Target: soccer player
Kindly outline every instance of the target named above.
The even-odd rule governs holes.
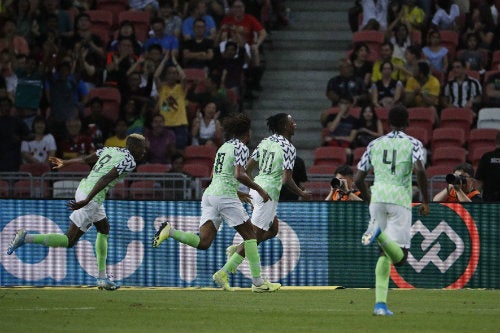
[[[400,266],[406,262],[411,241],[411,236],[410,232],[412,220],[411,208],[412,192],[412,170],[416,170],[418,185],[423,197],[423,201],[419,209],[420,215],[427,215],[429,211],[429,195],[427,189],[427,180],[425,172],[422,142],[402,132],[408,125],[408,112],[404,106],[396,106],[389,111],[389,121],[392,128],[391,132],[370,142],[357,166],[358,172],[355,178],[355,182],[363,197],[369,202],[370,220],[368,228],[362,236],[362,245],[371,245],[376,239],[381,249],[375,270],[376,282],[376,303],[374,309],[374,315],[394,315],[386,306],[391,262],[396,266]],[[364,180],[368,172],[373,167],[375,178],[370,192]]]
[[[245,199],[246,197],[238,193],[238,187],[240,182],[244,185],[256,191],[266,202],[271,200],[270,195],[247,175],[245,169],[249,156],[249,149],[246,145],[250,139],[250,131],[251,121],[245,114],[224,118],[223,127],[227,138],[231,138],[218,149],[214,163],[212,181],[203,194],[201,204],[202,212],[200,220],[199,234],[174,229],[170,223],[166,222],[161,225],[153,240],[153,247],[157,247],[165,240],[170,237],[182,243],[201,250],[207,250],[213,242],[221,223],[222,218],[241,235],[244,240],[244,246],[248,259],[252,276],[252,292],[271,292],[277,290],[282,286],[278,283],[272,283],[263,279],[261,275],[260,258],[258,252],[256,234],[249,218],[239,198]]]
[[[106,147],[90,155],[64,160],[54,157],[48,158],[55,169],[71,164],[84,162],[94,166],[87,177],[81,180],[75,194],[75,200],[68,203],[69,208],[73,210],[70,216],[71,223],[65,234],[30,234],[24,229],[18,230],[7,251],[9,255],[21,246],[27,243],[38,244],[50,247],[62,247],[71,248],[93,224],[97,230],[97,235],[95,245],[98,269],[97,285],[99,289],[112,290],[118,289],[119,285],[108,278],[106,274],[106,264],[108,244],[108,237],[110,226],[107,219],[103,204],[108,190],[136,168],[136,162],[142,159],[146,151],[145,137],[138,134],[132,134],[127,137],[126,148]]]
[[[291,115],[284,113],[279,113],[268,118],[267,123],[269,130],[274,134],[262,140],[252,155],[246,168],[247,174],[251,175],[254,168],[259,166],[259,172],[254,181],[268,192],[272,200],[267,200],[252,188],[249,193],[252,202],[253,210],[251,221],[255,228],[258,243],[276,237],[280,225],[276,213],[280,193],[283,182],[294,193],[307,200],[311,198],[310,192],[304,191],[298,187],[293,179],[293,169],[296,157],[296,149],[290,141],[295,132],[296,124]],[[221,270],[217,271],[213,276],[214,281],[225,290],[231,290],[228,280],[228,274],[236,272],[237,267],[241,264],[245,256],[245,249],[243,244],[229,246],[226,252],[229,258]]]

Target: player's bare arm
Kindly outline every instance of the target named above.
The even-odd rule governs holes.
[[[419,160],[414,163],[414,167],[416,172],[417,178],[417,183],[422,194],[423,200],[422,204],[419,208],[419,212],[421,216],[426,215],[430,212],[429,203],[429,195],[427,185],[427,177],[425,172],[425,168],[422,162],[422,161]]]
[[[360,170],[357,171],[355,178],[355,183],[357,187],[361,193],[362,197],[365,198],[365,201],[370,202],[371,198],[371,195],[367,185],[365,181],[366,175],[367,177],[367,172]]]
[[[78,163],[85,163],[91,165],[95,164],[97,162],[98,158],[99,157],[95,154],[97,153],[92,153],[92,154],[84,156],[82,156],[67,160],[65,160],[55,157],[49,157],[49,160],[52,165],[53,170],[54,169],[58,169],[64,166],[65,166]]]
[[[272,200],[267,192],[250,178],[246,172],[245,168],[241,165],[237,165],[235,168],[234,173],[235,177],[239,182],[248,187],[255,190],[259,193],[263,199],[264,202],[267,202],[268,200]]]
[[[299,187],[297,185],[293,179],[293,171],[289,169],[285,169],[282,177],[282,181],[291,191],[299,196],[305,200],[310,200],[312,196],[311,192],[307,191],[308,190],[303,190]]]
[[[115,179],[119,177],[119,174],[115,167],[106,174],[98,180],[93,188],[90,192],[85,200],[80,201],[76,202],[72,200],[68,203],[68,207],[73,210],[77,210],[87,205],[94,197],[96,195],[106,187],[110,183]]]

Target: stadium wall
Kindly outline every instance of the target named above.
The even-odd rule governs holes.
[[[264,275],[287,286],[315,286],[332,285],[348,287],[374,287],[374,269],[378,250],[376,246],[364,247],[359,242],[368,220],[367,204],[360,202],[283,202],[278,206],[278,215],[282,221],[279,237],[261,244],[261,257]],[[179,229],[197,231],[200,208],[199,201],[106,201],[105,206],[111,226],[109,241],[108,272],[125,286],[142,286],[207,287],[215,286],[210,276],[225,263],[225,247],[241,239],[224,223],[209,251],[198,251],[169,239],[156,249],[151,248],[152,237],[161,223],[167,218]],[[412,246],[408,264],[391,272],[391,286],[406,288],[500,288],[500,204],[442,204],[432,203],[430,215],[420,218],[417,212],[418,207],[413,208]],[[6,255],[6,250],[16,230],[21,227],[38,233],[66,232],[69,213],[64,200],[0,200],[1,221],[0,226],[0,286],[21,285],[44,286],[93,285],[97,271],[93,245],[96,234],[94,227],[73,248],[47,248],[37,245],[31,245],[20,248],[11,256]],[[250,273],[246,261],[231,279],[232,286],[246,287],[250,286]]]

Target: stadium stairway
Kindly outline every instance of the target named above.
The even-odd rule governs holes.
[[[321,112],[330,106],[325,94],[327,82],[332,77],[338,74],[338,60],[345,55],[350,46],[352,35],[348,25],[347,10],[355,3],[351,0],[334,1],[330,0],[313,0],[309,1],[287,0],[285,5],[291,9],[291,23],[288,28],[281,30],[273,30],[265,47],[266,70],[261,83],[264,89],[260,94],[259,99],[253,102],[252,110],[246,110],[253,121],[253,136],[251,146],[255,146],[261,139],[269,134],[265,121],[268,116],[280,112],[288,112],[293,115],[297,122],[297,130],[293,140],[298,152],[298,156],[303,158],[307,167],[312,164],[313,150],[320,145],[321,126],[319,120]]]

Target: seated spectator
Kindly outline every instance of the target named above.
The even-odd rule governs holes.
[[[375,108],[369,104],[362,107],[358,124],[356,135],[351,148],[365,147],[373,140],[383,135],[383,127],[382,122],[378,118],[374,109]]]
[[[292,178],[296,184],[300,189],[305,190],[305,187],[301,184],[308,181],[307,173],[305,163],[303,159],[296,155],[295,163],[292,172]],[[288,186],[283,186],[280,192],[279,201],[295,201],[299,200],[299,196],[288,188]]]
[[[119,49],[119,43],[122,38],[128,38],[132,43],[133,52],[136,56],[140,56],[143,51],[143,43],[140,41],[138,41],[135,32],[135,25],[130,21],[126,20],[122,22],[119,27],[117,38],[111,41],[108,50],[116,53]]]
[[[149,144],[146,160],[149,163],[171,164],[172,160],[172,157],[176,151],[176,140],[175,133],[164,126],[165,122],[164,117],[160,114],[155,114],[152,119],[151,128],[146,129],[144,135],[147,140],[148,140]]]
[[[474,173],[473,167],[468,163],[464,163],[456,166],[453,170],[453,176],[447,175],[447,179],[448,185],[441,191],[434,196],[433,201],[438,202],[483,202],[480,192],[474,188],[475,179],[473,179]]]
[[[151,98],[150,98],[153,86],[154,76],[154,69],[144,69],[148,71],[146,78],[146,86],[141,86],[143,78],[142,73],[138,71],[131,71],[132,67],[136,67],[134,63],[127,73],[126,82],[120,82],[118,87],[120,91],[121,101],[122,106],[128,99],[133,98],[141,105],[146,104],[151,102]],[[145,58],[141,55],[136,64],[140,64],[145,62]]]
[[[367,98],[368,94],[367,90],[362,79],[358,77],[354,76],[354,72],[353,67],[350,61],[346,59],[341,59],[339,65],[339,75],[332,78],[328,81],[326,92],[326,96],[331,102],[331,107],[337,106],[342,96],[351,95],[356,105]]]
[[[82,127],[81,120],[76,117],[70,119],[66,121],[66,135],[61,139],[57,141],[57,147],[58,149],[57,156],[62,159],[70,159],[91,154],[95,152],[95,147],[90,136],[87,135],[82,132]]]
[[[14,99],[15,107],[19,115],[30,129],[34,119],[39,111],[43,90],[43,81],[42,74],[38,69],[38,62],[32,57],[26,57],[23,56],[19,57],[15,71],[17,78],[17,84],[15,88],[15,94]]]
[[[401,66],[403,66],[404,62],[402,59],[397,58],[393,56],[394,47],[392,43],[388,42],[384,42],[381,46],[380,55],[380,59],[374,62],[373,69],[371,79],[372,82],[376,82],[382,78],[381,65],[384,62],[388,61],[392,63],[394,68],[393,73],[392,71],[391,77],[396,80],[399,80],[401,76],[400,71],[397,69]]]
[[[27,56],[31,52],[27,40],[22,36],[17,34],[16,29],[16,21],[12,18],[8,17],[3,20],[2,37],[0,40],[0,51],[7,49],[15,55],[23,54]]]
[[[437,0],[436,3],[436,12],[435,12],[431,22],[431,28],[439,30],[457,30],[457,19],[460,15],[460,10],[458,5],[452,4],[452,0]]]
[[[406,50],[412,43],[410,37],[409,31],[407,25],[403,24],[398,24],[393,29],[393,34],[389,40],[393,46],[393,51],[392,56],[403,61],[404,62],[405,57],[404,57]]]
[[[4,96],[5,97],[0,97],[0,155],[2,160],[0,164],[0,172],[13,172],[18,171],[21,163],[21,144],[22,140],[27,140],[30,132],[29,129],[24,122],[20,119],[11,115],[10,113],[12,106],[12,101]]]
[[[47,133],[46,122],[45,118],[42,116],[36,116],[32,125],[32,132],[34,136],[31,140],[23,140],[21,146],[21,151],[24,163],[49,163],[49,157],[55,157],[57,149],[53,134]]]
[[[347,156],[351,154],[351,150],[349,148],[356,136],[358,125],[358,119],[353,116],[350,112],[353,104],[353,98],[347,95],[341,95],[339,103],[339,107],[340,109],[338,113],[329,115],[326,121],[326,127],[327,133],[323,140],[323,146],[332,146],[345,147]]]
[[[387,28],[387,16],[388,12],[389,0],[361,0],[361,4],[363,11],[363,20],[361,26],[363,30],[376,30],[385,31]]]
[[[165,24],[165,28],[164,33],[167,35],[171,35],[175,36],[179,41],[181,37],[182,25],[182,19],[175,11],[174,5],[174,1],[170,0],[164,0],[160,2],[158,16],[164,20]]]
[[[144,115],[146,110],[146,106],[140,107],[139,103],[136,102],[134,98],[131,98],[126,101],[126,103],[120,107],[122,107],[121,113],[127,125],[127,130],[126,134],[129,135],[135,133],[140,134],[144,134],[144,127],[145,119]]]
[[[392,108],[393,106],[401,101],[403,92],[403,85],[400,80],[395,80],[391,77],[393,70],[393,66],[391,62],[386,61],[382,63],[382,78],[372,84],[371,91],[371,99],[373,104],[377,107]]]
[[[208,39],[215,40],[216,34],[216,24],[214,20],[211,16],[207,14],[207,9],[205,0],[193,0],[189,1],[188,8],[189,15],[183,20],[182,25],[182,32],[183,40],[186,41],[194,37],[194,21],[199,18],[203,19],[205,23],[205,28],[204,37]]]
[[[60,8],[60,0],[44,0],[39,3],[40,5],[37,15],[36,20],[38,23],[41,36],[44,35],[55,26],[55,31],[58,36],[62,38],[70,38],[73,34],[73,23],[71,18],[68,12]],[[53,20],[55,17],[55,23]]]
[[[496,139],[496,146],[494,150],[486,153],[481,157],[477,168],[475,177],[481,184],[483,201],[488,202],[500,202],[500,182],[497,180],[500,179],[500,132],[497,132]]]
[[[440,83],[437,78],[430,74],[430,67],[428,63],[424,61],[419,61],[414,76],[409,78],[405,87],[405,106],[410,107],[437,107],[439,101],[440,89]]]
[[[127,130],[127,123],[124,118],[120,118],[115,122],[114,131],[114,135],[109,137],[105,140],[104,145],[106,147],[120,147],[125,148],[126,146]]]
[[[370,51],[366,43],[361,42],[355,44],[353,51],[349,57],[354,70],[354,75],[362,79],[366,87],[369,87],[371,83],[371,74],[373,67],[373,63],[367,59]]]
[[[179,55],[179,42],[175,36],[165,34],[165,23],[163,19],[159,18],[156,18],[151,21],[151,28],[153,32],[153,36],[147,40],[144,44],[144,49],[148,50],[151,45],[156,44],[161,45],[163,52],[167,52],[170,53],[170,57],[178,59]]]
[[[211,145],[217,147],[219,147],[223,140],[223,136],[222,129],[220,122],[218,119],[219,113],[214,102],[208,102],[203,106],[202,110],[193,121],[191,132],[192,145]]]
[[[448,69],[448,49],[441,45],[440,32],[437,30],[430,30],[428,34],[428,40],[427,38],[428,46],[423,47],[422,52],[424,56],[428,61],[430,65],[431,69],[442,73],[446,73]]]
[[[184,155],[178,152],[177,152],[172,155],[171,160],[172,161],[170,171],[169,169],[169,173],[183,173],[184,163],[185,162]]]
[[[473,109],[477,111],[482,99],[482,88],[480,82],[466,74],[465,61],[455,60],[452,66],[452,70],[454,77],[452,80],[447,81],[444,88],[442,105],[447,108],[453,107]]]
[[[205,23],[202,19],[196,19],[194,22],[194,37],[186,41],[184,41],[182,50],[183,60],[183,68],[192,68],[207,69],[211,66],[214,55],[213,48],[213,40],[204,37]]]
[[[477,33],[468,33],[466,37],[465,43],[466,47],[458,56],[458,60],[463,60],[466,64],[466,70],[482,71],[486,70],[485,69],[485,65],[484,61],[483,52],[479,49],[478,45],[479,39]]]
[[[485,3],[473,7],[471,11],[467,15],[465,26],[465,31],[461,32],[461,36],[466,36],[471,33],[475,34],[479,37],[478,44],[479,47],[490,51],[495,35],[495,25],[493,17],[489,5]]]
[[[158,12],[159,5],[157,0],[128,0],[129,8],[133,10],[144,11],[148,12],[150,15],[152,17],[156,16],[157,10]]]
[[[417,69],[417,63],[421,60],[422,56],[421,47],[417,45],[411,45],[406,49],[404,63],[403,65],[395,65],[394,68],[400,72],[400,79],[402,83],[406,83],[409,77],[413,76],[414,73]]]
[[[90,101],[89,110],[89,114],[83,117],[82,122],[82,127],[85,133],[91,137],[96,148],[99,149],[103,147],[104,141],[110,134],[113,127],[113,122],[108,118],[103,115],[103,101],[99,97],[95,97]]]
[[[335,175],[331,182],[331,188],[329,193],[325,199],[325,201],[364,201],[360,198],[361,194],[359,190],[354,189],[354,174],[353,170],[350,166],[346,165],[340,165],[334,172]]]
[[[489,76],[486,82],[485,94],[486,100],[486,105],[490,107],[498,107],[500,104],[500,72],[499,72]]]

